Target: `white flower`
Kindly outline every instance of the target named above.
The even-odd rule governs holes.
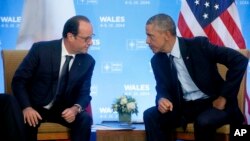
[[[122,95],[121,97],[116,98],[113,104],[112,103],[112,108],[114,112],[118,112],[119,114],[122,113],[128,113],[133,114],[133,113],[137,115],[138,113],[138,109],[137,104],[135,99],[130,96],[126,95]]]
[[[131,102],[127,104],[127,108],[129,112],[135,109],[136,107],[136,106],[135,102]]]
[[[121,106],[122,105],[126,105],[127,103],[128,102],[126,97],[122,97],[120,101]]]
[[[117,111],[118,109],[118,105],[116,103],[113,107],[114,111]]]

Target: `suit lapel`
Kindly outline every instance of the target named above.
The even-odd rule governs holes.
[[[51,82],[53,86],[52,87],[53,94],[56,94],[57,85],[58,81],[60,65],[61,57],[61,44],[62,40],[58,40],[49,45],[48,50],[49,48],[48,53],[48,55],[50,59],[50,61],[46,63],[48,63],[48,65],[51,65],[51,75],[52,79]]]
[[[71,85],[68,85],[69,87],[70,88],[75,85],[75,83],[79,80],[77,79],[82,79],[82,77],[86,72],[89,67],[87,66],[89,65],[87,60],[88,58],[83,54],[80,54],[76,55],[73,63],[70,70],[69,74],[69,78],[68,83]]]
[[[82,63],[80,59],[79,59],[77,55],[76,55],[73,63],[70,70],[69,75],[69,83],[73,82],[73,80],[77,80],[79,76],[79,73],[81,73],[80,68],[83,68],[81,67]]]
[[[55,46],[51,47],[53,48],[51,52],[52,68],[53,71],[52,72],[57,79],[59,77],[59,73],[61,60],[61,39],[59,44],[59,41]]]
[[[195,77],[193,76],[195,76],[193,71],[192,58],[190,54],[189,46],[188,48],[184,40],[185,39],[179,38],[178,38],[179,42],[180,49],[181,55],[185,64],[186,67],[192,79],[194,80]]]

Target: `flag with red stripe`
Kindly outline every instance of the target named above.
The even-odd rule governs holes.
[[[212,1],[204,0],[182,0],[181,10],[180,11],[178,21],[178,30],[177,32],[179,36],[185,37],[204,36],[208,37],[211,42],[218,45],[223,46],[229,47],[235,49],[245,49],[246,45],[241,31],[242,31],[239,17],[236,5],[234,0],[228,0],[224,1],[220,0],[210,0]],[[246,107],[249,111],[244,114],[250,119],[249,114],[250,116],[250,102],[249,95],[246,94]]]

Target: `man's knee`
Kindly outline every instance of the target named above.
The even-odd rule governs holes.
[[[1,103],[5,105],[6,106],[16,106],[17,104],[17,102],[14,96],[9,94],[1,94]]]
[[[146,109],[143,113],[143,116],[144,122],[148,120],[152,117],[152,110],[154,109],[151,108]],[[150,115],[151,115],[151,116],[150,117]]]
[[[1,94],[1,100],[9,103],[9,102],[13,101],[14,97],[13,95],[7,94]]]
[[[197,118],[195,122],[194,123],[194,127],[196,128],[200,128],[198,129],[203,128],[204,128],[208,127],[212,125],[211,120],[210,122],[209,118]]]

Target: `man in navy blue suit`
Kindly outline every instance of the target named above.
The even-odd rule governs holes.
[[[34,43],[13,77],[12,86],[13,92],[17,99],[23,111],[24,120],[27,126],[27,130],[28,141],[35,141],[37,138],[37,130],[41,122],[48,121],[57,122],[70,128],[71,130],[71,141],[88,141],[90,138],[92,118],[84,109],[90,104],[91,98],[90,94],[91,80],[95,63],[95,61],[87,52],[92,43],[93,29],[92,25],[88,18],[84,16],[74,16],[65,23],[62,35],[63,39],[49,41],[45,41]],[[67,70],[63,66],[66,58],[72,58],[68,60]],[[61,81],[64,77],[68,81]],[[62,82],[66,85],[61,86]]]
[[[198,141],[213,141],[214,139],[217,128],[227,123],[235,125],[242,124],[244,120],[244,118],[238,106],[237,99],[237,95],[242,78],[246,70],[248,59],[237,51],[227,47],[212,45],[206,37],[197,37],[190,39],[181,38],[176,36],[176,26],[172,18],[165,14],[157,14],[149,19],[146,24],[147,43],[155,55],[150,59],[156,82],[156,91],[157,93],[155,101],[156,105],[144,111],[144,115],[143,115],[147,137],[147,141],[168,141],[174,128],[181,126],[185,127],[187,123],[194,122],[195,140]],[[228,67],[227,75],[225,80],[221,77],[217,69],[217,63],[223,64]]]

